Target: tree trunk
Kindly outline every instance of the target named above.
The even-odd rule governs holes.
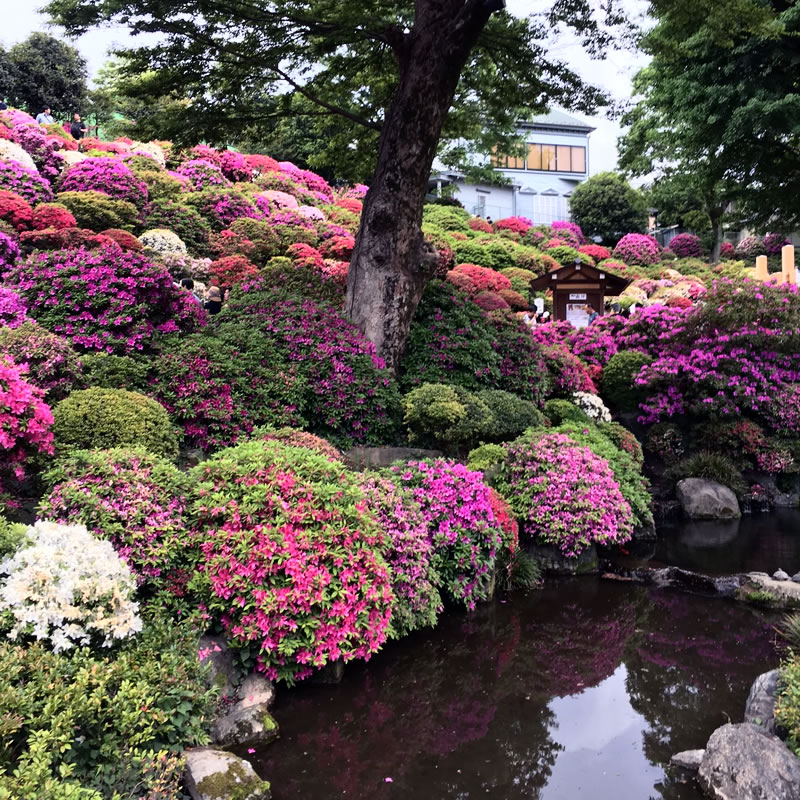
[[[399,64],[399,81],[382,128],[376,169],[365,202],[349,270],[345,312],[375,346],[390,368],[396,371],[406,343],[411,322],[425,285],[435,270],[436,255],[425,245],[420,227],[425,193],[442,129],[467,58],[493,11],[501,7],[488,0],[417,0],[415,26],[395,50]]]
[[[711,260],[713,264],[718,264],[720,260],[721,245],[723,236],[722,218],[721,214],[717,215],[711,215],[713,241],[712,246]]]

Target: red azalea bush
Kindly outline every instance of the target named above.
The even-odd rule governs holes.
[[[473,217],[468,220],[468,224],[471,230],[489,234],[493,233],[493,229],[492,225],[482,218],[478,217]]]
[[[53,418],[50,408],[43,400],[43,390],[36,388],[25,379],[25,367],[18,366],[6,356],[0,356],[0,506],[13,503],[9,495],[14,483],[23,480],[26,476],[25,463],[33,456],[40,454],[53,455]]]
[[[505,499],[494,489],[490,489],[490,504],[497,523],[501,529],[504,548],[511,554],[515,553],[519,546],[519,526],[513,514],[513,510]]]
[[[387,640],[392,613],[391,575],[381,554],[384,536],[370,512],[353,476],[344,466],[309,451],[269,441],[253,441],[225,451],[195,468],[191,474],[196,487],[191,511],[202,554],[202,572],[194,581],[210,617],[223,626],[228,643],[249,653],[269,679],[292,683],[333,661],[367,659]]]
[[[58,192],[85,191],[96,191],[116,199],[129,202],[140,209],[148,202],[148,192],[146,184],[138,179],[124,163],[115,159],[106,157],[87,158],[87,159],[68,167],[62,175],[58,183]]]
[[[433,549],[433,565],[441,577],[443,590],[450,601],[474,609],[477,601],[487,598],[496,557],[503,545],[502,529],[492,510],[491,490],[484,482],[482,473],[469,470],[466,466],[441,459],[429,462],[413,461],[391,468],[392,480],[400,487],[410,490],[414,499],[419,505],[428,527],[428,533]]]
[[[245,158],[246,163],[255,175],[279,170],[279,166],[277,161],[269,156],[258,154],[247,154]]]
[[[57,203],[43,203],[38,205],[33,210],[32,223],[31,227],[35,230],[42,230],[48,228],[57,228],[55,229],[76,227],[77,224],[75,218],[69,210],[61,204]]]
[[[473,296],[473,302],[480,308],[486,311],[499,311],[510,310],[511,306],[499,293],[488,291],[481,291]]]
[[[319,250],[324,258],[340,261],[349,261],[355,244],[355,238],[349,235],[338,235],[322,241],[320,244]]]
[[[363,205],[361,200],[355,198],[343,196],[344,197],[338,197],[335,201],[335,205],[340,207],[354,214],[359,215],[361,214]]]
[[[295,266],[304,267],[322,270],[324,266],[324,261],[322,253],[313,246],[303,243],[291,244],[287,249],[287,255],[292,261]]]
[[[501,468],[496,484],[511,505],[517,517],[523,520],[523,531],[538,542],[555,546],[567,557],[576,557],[593,544],[623,544],[631,538],[633,531],[633,518],[630,506],[623,496],[609,463],[586,447],[577,446],[571,438],[563,434],[553,433],[539,436],[525,437],[507,447],[507,458]]]
[[[631,233],[622,237],[614,249],[613,256],[627,264],[642,265],[646,266],[658,263],[661,256],[661,247],[653,237],[635,233]]]
[[[278,441],[287,446],[308,448],[330,460],[344,462],[344,457],[341,451],[325,439],[305,431],[288,427],[278,429],[269,430],[259,435],[261,439]]]
[[[734,245],[730,242],[725,241],[721,243],[720,248],[720,258],[730,260],[735,258],[736,249]]]
[[[18,231],[28,230],[31,227],[33,219],[33,210],[30,204],[20,195],[10,191],[0,190],[0,220],[6,221]]]
[[[205,324],[205,313],[188,293],[176,289],[167,271],[138,254],[124,252],[114,245],[91,250],[84,248],[35,254],[3,275],[5,285],[17,292],[28,302],[31,316],[46,328],[67,338],[77,347],[84,350],[104,350],[111,353],[125,354],[151,346],[155,334],[192,330]]]
[[[528,300],[521,294],[511,289],[505,289],[498,292],[497,295],[505,301],[512,310],[525,310],[528,306]]]
[[[90,249],[111,246],[115,246],[115,242],[107,236],[96,233],[92,230],[75,227],[69,228],[46,228],[41,230],[25,231],[20,234],[20,241],[24,245],[35,250],[59,250],[83,248]]]
[[[496,230],[505,230],[524,235],[533,224],[532,221],[526,218],[517,216],[499,219],[495,224]]]
[[[107,237],[115,242],[122,250],[127,251],[138,252],[142,250],[142,245],[138,238],[129,232],[124,230],[111,228],[104,231],[100,235]]]
[[[689,298],[682,297],[676,296],[668,298],[666,303],[668,307],[673,308],[687,309],[692,307],[693,303]]]
[[[611,257],[611,253],[607,248],[594,244],[590,244],[586,245],[582,245],[578,250],[581,253],[588,255],[597,263]]]
[[[224,289],[229,289],[247,279],[259,276],[259,269],[243,255],[231,255],[212,261],[208,268],[209,274],[219,280],[220,286]]]
[[[699,237],[693,234],[687,233],[682,233],[672,238],[669,242],[669,249],[679,258],[702,258],[703,254],[703,248],[702,243]]]
[[[511,282],[509,278],[495,270],[473,264],[466,263],[457,265],[451,272],[447,273],[447,280],[458,288],[471,294],[476,294],[482,291],[497,292],[504,289],[512,289]]]

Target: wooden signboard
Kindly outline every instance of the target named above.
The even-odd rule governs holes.
[[[588,323],[590,306],[601,315],[604,313],[605,296],[617,296],[629,285],[631,281],[608,273],[599,268],[580,263],[567,266],[541,276],[530,283],[531,290],[535,292],[550,290],[553,294],[554,320],[567,320],[576,327],[583,327]]]

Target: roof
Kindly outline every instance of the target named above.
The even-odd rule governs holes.
[[[551,110],[544,114],[534,116],[529,120],[522,123],[523,127],[529,126],[541,128],[570,129],[588,133],[595,130],[595,128],[568,114],[559,110]]]
[[[536,278],[530,282],[530,288],[535,291],[545,290],[555,288],[568,288],[570,281],[592,280],[602,283],[606,290],[604,294],[614,296],[619,294],[630,285],[631,281],[608,272],[600,268],[583,264],[578,267],[574,264],[565,266]]]

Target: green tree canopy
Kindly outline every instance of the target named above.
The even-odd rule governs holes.
[[[620,166],[630,174],[663,177],[689,188],[711,220],[717,256],[724,215],[732,211],[740,223],[759,230],[796,228],[800,222],[800,95],[796,81],[800,44],[800,4],[795,0],[700,0],[700,4],[686,0],[655,0],[651,7],[658,24],[642,38],[642,48],[653,57],[651,63],[636,76],[634,87],[638,102],[622,121],[632,127],[620,143]]]
[[[145,90],[153,96],[183,95],[189,102],[168,134],[179,143],[257,141],[271,132],[275,118],[300,117],[313,127],[322,119],[337,119],[317,156],[321,162],[360,164],[376,158],[348,277],[346,311],[393,366],[403,349],[413,313],[436,261],[420,233],[422,207],[432,163],[441,138],[494,143],[513,140],[517,121],[552,104],[590,111],[605,99],[600,91],[584,82],[568,64],[552,57],[548,44],[553,34],[568,25],[592,54],[603,55],[617,26],[624,22],[612,0],[598,8],[588,0],[557,0],[540,14],[522,19],[504,13],[504,0],[187,0],[177,4],[169,0],[51,0],[46,10],[73,36],[102,24],[126,24],[133,33],[158,33],[157,42],[125,52],[126,71],[131,75],[151,72],[155,77]]]
[[[48,34],[35,32],[24,41],[12,46],[7,53],[7,67],[10,71],[9,85],[0,88],[6,95],[11,104],[24,109],[34,115],[49,106],[56,115],[65,115],[83,111],[87,100],[87,77],[86,62],[76,49]]]
[[[646,228],[648,216],[647,204],[643,194],[629,185],[621,176],[612,172],[603,172],[592,176],[575,189],[570,199],[570,210],[573,220],[579,225],[586,236],[601,238],[603,244],[613,247],[624,234],[631,232],[643,232]]]

